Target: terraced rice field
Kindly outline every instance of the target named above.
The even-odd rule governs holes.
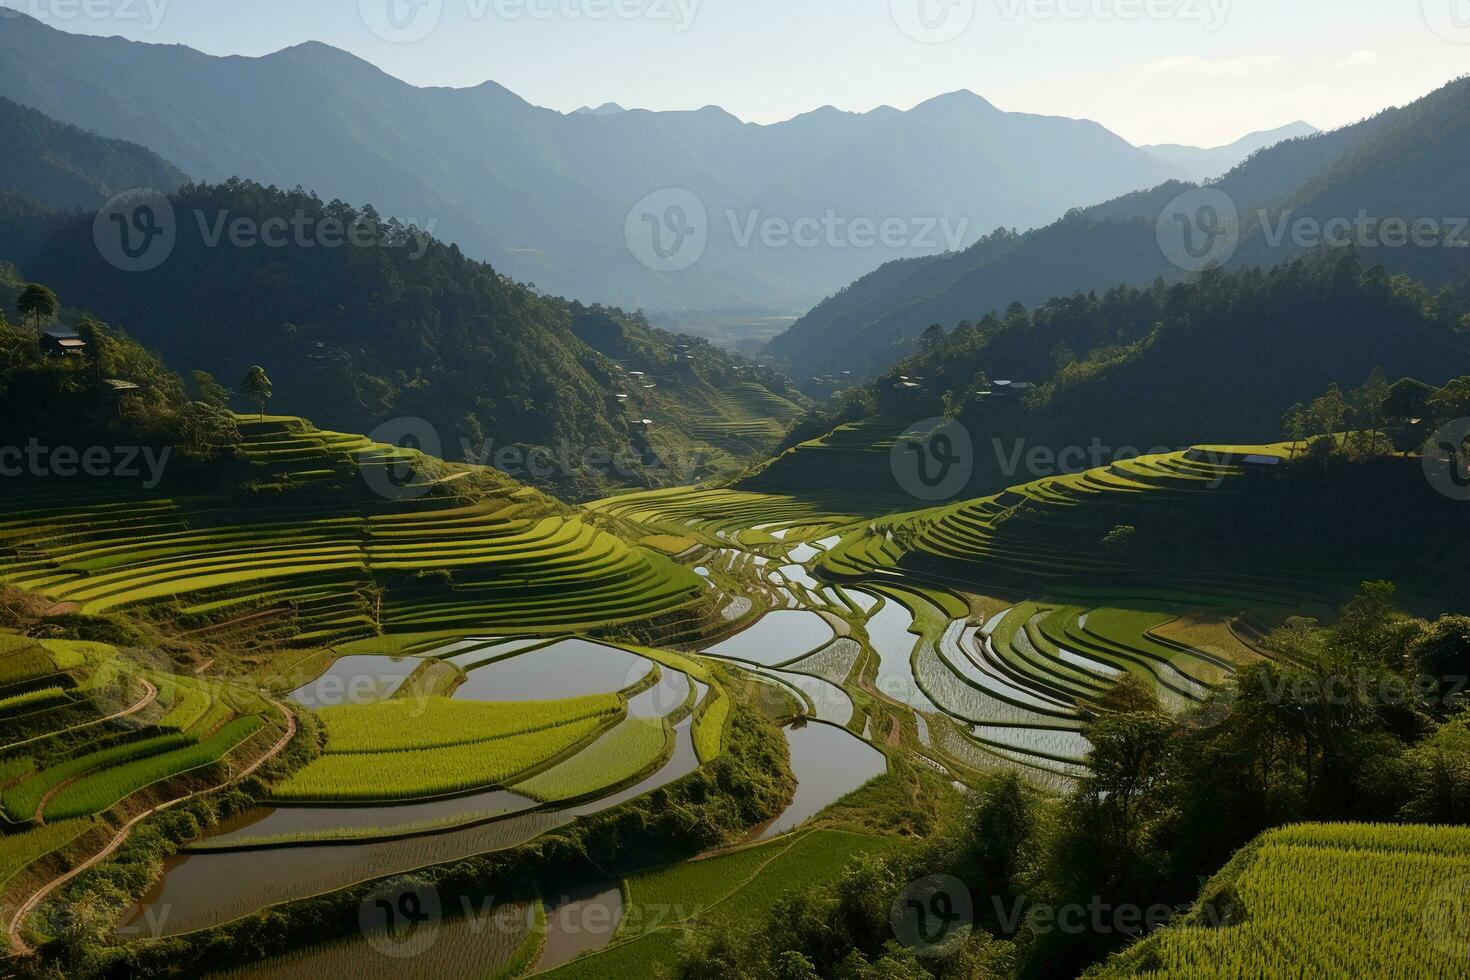
[[[323,755],[274,789],[278,803],[357,803],[414,800],[517,786],[517,792],[545,801],[570,799],[630,778],[666,756],[670,741],[661,713],[650,720],[629,712],[629,699],[619,691],[652,684],[655,696],[666,686],[650,673],[654,665],[637,654],[580,640],[568,641],[508,655],[472,672],[453,698],[418,697],[324,708],[320,713],[327,738]],[[682,688],[670,710],[683,704],[690,690],[686,681]]]
[[[809,502],[728,490],[691,494],[636,494],[597,505],[639,530],[688,533],[707,549],[694,557],[703,576],[753,609],[774,609],[706,652],[744,662],[748,670],[788,690],[810,717],[845,725],[856,716],[854,697],[869,687],[885,700],[911,709],[922,752],[932,747],[931,720],[948,719],[960,732],[935,750],[935,762],[949,767],[1019,769],[1044,786],[1068,785],[1091,749],[1080,734],[1085,707],[1130,672],[1147,680],[1170,710],[1185,711],[1202,701],[1239,666],[1259,657],[1218,621],[1204,646],[1165,634],[1180,615],[1194,615],[1188,603],[1132,600],[1114,607],[1079,601],[993,606],[983,627],[949,589],[934,590],[914,556],[936,557],[928,543],[958,529],[964,533],[949,548],[947,583],[984,581],[994,555],[975,546],[983,529],[972,524],[972,513],[1003,529],[1007,507],[1029,502],[1049,512],[1082,506],[1064,493],[1092,496],[1230,492],[1230,481],[1246,479],[1244,460],[1221,454],[1196,459],[1189,454],[1122,464],[1139,479],[1099,471],[1055,485],[1023,487],[1004,496],[847,527],[834,527],[842,516],[816,513]],[[819,639],[815,610],[848,624],[852,637],[801,653]],[[783,619],[813,628],[810,636],[786,637]],[[867,732],[875,740],[898,734]]]
[[[95,613],[168,601],[207,631],[253,616],[281,617],[280,632],[264,640],[313,648],[274,688],[316,712],[325,735],[323,754],[273,787],[273,807],[200,843],[129,917],[135,925],[152,902],[183,909],[169,933],[216,925],[274,904],[523,844],[682,777],[718,757],[728,740],[735,685],[785,690],[811,723],[788,733],[799,782],[796,800],[762,835],[790,834],[760,847],[631,879],[629,913],[613,948],[553,971],[552,976],[642,975],[670,959],[679,930],[646,914],[681,899],[689,908],[674,918],[760,917],[788,887],[834,876],[848,856],[899,847],[892,841],[796,828],[888,768],[886,752],[912,752],[951,778],[971,782],[982,771],[1016,771],[1043,788],[1066,791],[1085,773],[1087,706],[1128,673],[1147,680],[1171,710],[1187,710],[1258,654],[1232,635],[1228,616],[1207,614],[1180,596],[1097,599],[1068,586],[1072,576],[1110,573],[1108,558],[1069,555],[1059,544],[1089,499],[1121,497],[1140,507],[1229,492],[1247,476],[1243,459],[1175,454],[1016,489],[985,500],[861,523],[833,495],[774,496],[743,489],[638,493],[593,504],[597,524],[493,477],[277,419],[244,424],[248,454],[284,491],[248,505],[213,498],[29,499],[0,521],[0,577]],[[147,786],[222,759],[276,722],[259,695],[164,672],[104,671],[105,650],[0,640],[0,722],[19,722],[14,750],[0,752],[0,808],[27,831],[0,839],[0,880],[87,831],[91,816]],[[413,497],[351,495],[335,487],[407,462],[432,491]],[[364,952],[359,942],[308,951],[238,974],[253,977],[343,966]],[[703,654],[610,645],[581,633],[631,621],[658,623],[659,642]],[[842,432],[792,451],[841,459],[874,434]],[[151,686],[157,696],[126,733],[98,720],[143,698]],[[991,599],[990,580],[1041,582],[1030,601]],[[465,938],[497,963],[527,955],[525,936],[488,945]],[[61,757],[47,748],[55,732],[98,727]],[[1009,518],[1019,509],[1055,534],[1020,539]],[[1227,594],[1248,598],[1275,579],[1226,581]],[[467,965],[449,953],[434,966],[453,976]]]
[[[475,671],[493,679],[470,697],[411,697],[320,710],[326,741],[324,754],[275,788],[278,803],[292,803],[204,841],[166,877],[130,920],[138,923],[154,901],[190,910],[171,921],[171,927],[186,930],[221,922],[275,902],[305,897],[364,880],[521,845],[587,814],[601,812],[688,774],[702,762],[695,749],[696,730],[707,762],[721,752],[728,698],[707,666],[676,653],[648,649],[637,653],[573,638],[551,644],[504,644],[504,656]],[[434,645],[422,662],[439,664],[469,649],[480,655],[488,641],[464,638]],[[548,702],[524,696],[570,678],[572,688],[601,687],[601,692]],[[518,662],[536,669],[506,674]],[[687,718],[698,699],[700,719]],[[496,691],[508,700],[481,700]]]
[[[754,531],[759,527],[772,528],[780,526],[832,530],[849,525],[856,519],[852,514],[839,511],[825,511],[805,499],[728,490],[691,491],[680,489],[625,495],[589,504],[588,508],[651,531],[673,532],[689,536],[709,547],[720,548],[735,542],[737,536],[751,542],[776,540],[766,531]]]
[[[127,916],[121,929],[124,937],[145,921],[150,909],[171,908],[164,934],[174,935],[228,922],[271,905],[328,893],[357,883],[517,847],[552,832],[584,816],[601,813],[688,775],[701,765],[691,741],[691,720],[675,725],[676,751],[662,768],[639,783],[594,800],[561,809],[517,813],[506,818],[406,837],[305,846],[281,846],[194,854],[172,863],[159,883]],[[379,811],[389,821],[393,807]]]
[[[1301,825],[1270,832],[1246,849],[1205,889],[1208,896],[1230,887],[1230,903],[1197,908],[1188,922],[1165,929],[1110,962],[1100,975],[1115,977],[1149,976],[1188,980],[1228,976],[1368,976],[1388,978],[1463,977],[1470,938],[1464,911],[1470,892],[1470,829],[1367,825]]]
[[[303,646],[393,629],[513,626],[522,630],[631,621],[675,612],[699,602],[698,578],[661,555],[636,548],[489,471],[450,466],[352,436],[316,430],[300,419],[241,419],[243,450],[261,471],[257,482],[285,489],[246,500],[221,496],[163,496],[135,490],[131,497],[87,487],[5,488],[5,516],[0,521],[0,581],[96,612],[187,597],[182,613],[208,626],[266,612],[291,623],[282,635]],[[419,473],[410,493],[377,493],[393,466],[414,466]],[[379,587],[387,588],[381,611],[366,596]],[[441,573],[440,579],[421,579],[421,572]]]
[[[673,734],[662,718],[642,718],[630,717],[562,764],[516,784],[515,791],[543,802],[559,802],[588,796],[608,787],[627,782],[658,766],[673,750]]]
[[[438,698],[391,701],[373,705],[350,704],[324,710],[320,715],[327,738],[326,752],[330,754],[384,753],[436,749],[538,732],[589,719],[604,719],[622,714],[622,701],[616,693],[604,693],[567,701],[489,703]]]
[[[208,975],[208,980],[294,980],[305,976],[348,980],[373,980],[389,975],[402,980],[505,980],[520,975],[539,951],[544,923],[539,915],[539,903],[498,905],[483,909],[471,901],[472,916],[462,916],[463,909],[452,906],[445,910],[446,918],[432,925],[432,942],[409,935],[372,934],[265,960],[250,966]]]
[[[838,578],[867,576],[877,570],[901,568],[951,577],[979,588],[1006,587],[1038,593],[1066,588],[1080,595],[1100,581],[1113,596],[1135,587],[1141,595],[1165,598],[1165,591],[1182,601],[1260,604],[1319,600],[1356,583],[1351,572],[1331,562],[1311,563],[1289,548],[1255,544],[1250,553],[1231,556],[1231,562],[1184,562],[1157,569],[1106,552],[1096,545],[1109,530],[1122,524],[1145,526],[1159,514],[1187,514],[1206,527],[1227,512],[1241,520],[1248,509],[1255,477],[1290,451],[1284,446],[1208,447],[1123,461],[1083,473],[1037,480],[994,495],[881,520],[845,535],[842,541],[824,554],[823,566]]]
[[[91,818],[142,797],[153,801],[176,798],[201,785],[213,785],[226,776],[225,761],[258,757],[281,733],[279,713],[248,686],[211,683],[150,668],[102,644],[31,640],[7,635],[0,638],[0,701],[13,706],[0,737],[0,810],[7,825],[0,839],[0,889],[30,866],[105,827]],[[17,686],[30,687],[31,698],[8,693]]]
[[[890,854],[906,846],[903,841],[828,830],[816,830],[783,838],[752,848],[634,876],[625,885],[629,900],[618,935],[612,947],[545,974],[548,980],[578,980],[586,978],[653,976],[657,967],[671,965],[681,933],[679,926],[692,920],[758,923],[785,893],[809,887],[813,882],[833,881],[855,857]]]

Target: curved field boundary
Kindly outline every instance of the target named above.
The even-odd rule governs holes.
[[[132,716],[144,710],[157,699],[159,692],[157,687],[145,678],[139,677],[145,688],[144,696],[136,704],[110,715],[64,729],[61,729],[18,742],[6,744],[3,748],[6,752],[55,737],[98,725]]]
[[[32,894],[19,908],[12,917],[8,928],[8,936],[13,954],[19,956],[32,956],[36,951],[26,943],[23,936],[24,923],[50,894],[112,855],[126,840],[136,826],[156,814],[199,796],[215,792],[252,775],[287,747],[298,731],[298,723],[295,715],[282,703],[270,697],[270,702],[281,712],[287,723],[287,729],[280,739],[252,764],[217,786],[192,792],[149,809],[129,820],[103,848],[68,871],[52,879]]]

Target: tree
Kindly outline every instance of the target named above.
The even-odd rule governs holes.
[[[60,306],[58,298],[54,292],[46,286],[36,283],[30,283],[21,293],[17,300],[16,308],[23,322],[28,321],[33,329],[39,334],[42,322],[56,315]]]
[[[1016,773],[1008,772],[998,778],[991,791],[986,794],[974,817],[971,836],[977,864],[986,888],[992,896],[1010,899],[1017,891],[1019,872],[1025,860],[1036,818],[1024,787]]]
[[[255,400],[259,407],[260,417],[264,420],[266,405],[273,395],[273,384],[264,370],[261,366],[255,365],[248,370],[242,383],[241,390]]]
[[[1150,835],[1146,826],[1159,817],[1159,807],[1152,805],[1153,797],[1164,786],[1169,738],[1175,727],[1172,718],[1164,711],[1154,690],[1131,673],[1096,702],[1101,715],[1086,726],[1083,732],[1093,747],[1087,758],[1091,773],[1084,781],[1080,798],[1100,817],[1107,844],[1115,853],[1141,853]]]
[[[195,400],[200,403],[215,408],[224,408],[228,402],[228,391],[221,385],[217,381],[213,375],[205,371],[195,370],[190,372],[191,383],[195,394]]]
[[[1308,411],[1308,418],[1316,434],[1332,436],[1341,429],[1348,410],[1348,402],[1340,387],[1334,383],[1325,394],[1314,400]]]
[[[1435,393],[1435,388],[1413,379],[1405,378],[1394,384],[1388,389],[1383,407],[1383,411],[1387,420],[1394,423],[1403,424],[1415,419],[1423,419],[1428,415],[1430,400]]]
[[[1309,421],[1307,408],[1298,402],[1289,408],[1282,420],[1282,427],[1283,435],[1291,442],[1290,453],[1291,457],[1295,458],[1298,449],[1305,441],[1309,433]]]
[[[79,338],[85,345],[82,356],[84,363],[93,368],[98,383],[100,383],[106,353],[107,339],[105,331],[101,324],[91,316],[84,316],[78,324],[77,333]]]
[[[1390,387],[1387,382],[1385,373],[1380,366],[1374,370],[1363,386],[1353,392],[1352,400],[1360,425],[1366,425],[1367,431],[1360,440],[1360,447],[1365,453],[1378,442],[1377,435],[1382,426],[1386,404]]]
[[[1433,395],[1429,403],[1430,411],[1437,426],[1460,419],[1470,417],[1470,375],[1453,380]]]
[[[920,349],[923,354],[932,354],[943,346],[946,335],[944,328],[939,323],[934,323],[924,331],[920,339]]]
[[[1466,679],[1470,677],[1470,616],[1446,616],[1423,629],[1423,633],[1411,643],[1408,652],[1411,667],[1439,679],[1445,689],[1462,689],[1466,687]]]

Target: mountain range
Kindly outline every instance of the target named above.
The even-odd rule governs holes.
[[[1212,180],[1223,175],[1257,152],[1287,140],[1313,136],[1321,131],[1304,121],[1297,121],[1281,127],[1251,133],[1231,143],[1211,148],[1202,148],[1176,144],[1145,145],[1140,148],[1180,169],[1187,179],[1197,182]]]
[[[195,179],[216,183],[237,176],[286,188],[300,186],[419,224],[505,274],[563,296],[651,310],[751,308],[794,313],[891,259],[931,255],[970,245],[991,228],[1035,228],[1065,211],[1190,174],[1191,165],[1136,147],[1094,122],[1003,111],[971,92],[952,92],[905,111],[884,107],[858,114],[825,107],[773,125],[748,124],[716,107],[676,112],[629,111],[613,104],[567,114],[534,106],[493,81],[465,89],[416,88],[341,50],[313,42],[260,57],[214,57],[185,47],[67,34],[19,14],[0,22],[0,92],[59,121],[147,147]],[[652,227],[674,213],[659,199],[639,210],[650,194],[679,188],[703,210],[709,244],[687,269],[647,268],[633,254]],[[813,246],[788,244],[778,232],[800,221],[827,223],[829,214],[841,227],[820,230]],[[897,222],[897,233],[870,245],[852,224]]]
[[[1279,264],[1325,244],[1321,235],[1298,235],[1289,229],[1322,230],[1334,219],[1356,222],[1361,210],[1370,222],[1428,220],[1444,231],[1448,247],[1382,247],[1376,234],[1351,235],[1367,253],[1366,260],[1435,283],[1453,282],[1470,271],[1470,237],[1453,216],[1470,214],[1470,194],[1457,163],[1470,148],[1470,79],[1460,79],[1417,101],[1332,132],[1288,140],[1258,152],[1206,188],[1175,180],[1068,213],[1052,224],[1023,233],[998,231],[960,253],[893,261],[824,300],[768,345],[768,353],[787,362],[799,378],[845,370],[871,377],[914,349],[914,340],[933,323],[949,328],[1017,303],[1033,307],[1055,297],[1182,277],[1191,270],[1171,261],[1160,244],[1160,227],[1172,206],[1184,201],[1192,218],[1197,207],[1227,202],[1240,218],[1227,229],[1233,248],[1219,257],[1230,268]]]
[[[108,140],[0,98],[0,121],[12,136],[0,170],[0,299],[10,311],[26,281],[44,282],[62,297],[62,326],[79,327],[84,313],[97,315],[161,353],[178,368],[207,371],[228,386],[238,382],[252,364],[265,367],[279,403],[361,431],[405,423],[436,434],[439,455],[488,461],[571,499],[599,496],[613,489],[701,479],[737,471],[776,443],[805,403],[785,378],[694,338],[674,336],[618,309],[542,296],[422,231],[380,220],[376,212],[236,179],[217,186],[186,181],[168,196],[143,201],[176,231],[149,268],[131,268],[98,246],[97,206],[140,175],[165,185],[182,181],[182,174],[140,146]],[[280,215],[300,216],[300,230],[280,242],[211,235],[211,229],[241,221],[261,229]],[[331,221],[366,231],[366,245],[324,237]],[[132,203],[113,214],[135,214]]]

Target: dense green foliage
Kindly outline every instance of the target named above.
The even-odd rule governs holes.
[[[67,298],[126,327],[171,362],[234,383],[257,365],[272,379],[276,404],[350,431],[369,432],[396,418],[425,419],[437,433],[441,456],[457,459],[517,450],[519,457],[501,456],[502,467],[573,497],[595,496],[609,485],[654,485],[708,475],[772,444],[798,407],[782,398],[785,380],[698,340],[657,331],[638,315],[544,296],[411,226],[380,218],[374,209],[234,180],[218,185],[188,184],[171,198],[179,232],[166,261],[148,272],[120,271],[101,257],[93,241],[92,221],[78,219],[56,232],[34,256],[9,256]],[[773,422],[776,429],[757,428],[754,438],[732,439],[725,427]],[[229,230],[237,221],[262,231],[259,239],[237,239]],[[241,384],[242,406],[261,407],[248,385]],[[533,469],[525,455],[533,446],[549,452]],[[196,320],[200,310],[209,310],[207,328]],[[652,434],[641,423],[645,417],[657,424]]]
[[[11,325],[0,311],[0,442],[9,447],[27,448],[33,438],[42,446],[67,445],[81,451],[90,446],[138,445],[205,458],[239,440],[227,412],[188,400],[181,382],[160,360],[127,334],[65,307],[47,313],[47,306],[27,302],[27,291],[47,287],[18,280],[13,271],[0,266],[0,299],[23,318],[23,326]],[[45,356],[38,347],[37,332],[57,328],[72,329],[88,344],[83,356],[62,358]],[[109,379],[137,384],[137,390],[120,395],[106,383]]]
[[[1294,403],[1309,401],[1333,384],[1356,389],[1379,368],[1390,383],[1406,376],[1441,385],[1470,368],[1470,332],[1464,324],[1470,300],[1451,291],[1432,294],[1417,284],[1391,277],[1347,252],[1262,271],[1208,274],[1193,282],[1054,299],[1031,311],[1018,306],[931,338],[925,350],[900,363],[824,418],[808,420],[787,439],[792,447],[828,432],[827,442],[837,442],[844,424],[863,427],[860,443],[871,451],[846,453],[842,502],[858,508],[889,500],[894,484],[889,454],[890,442],[918,420],[933,416],[951,416],[967,427],[974,441],[974,475],[955,497],[977,496],[1032,479],[1110,462],[1130,446],[1135,453],[1205,444],[1265,443],[1279,438],[1282,417]],[[830,454],[795,451],[779,458],[740,487],[771,493],[791,492],[815,483]],[[985,394],[996,380],[1030,381],[1040,387],[1024,397]],[[923,378],[919,390],[894,388],[900,376]],[[1030,454],[1038,448],[1048,453],[1045,471],[1036,472]]]

